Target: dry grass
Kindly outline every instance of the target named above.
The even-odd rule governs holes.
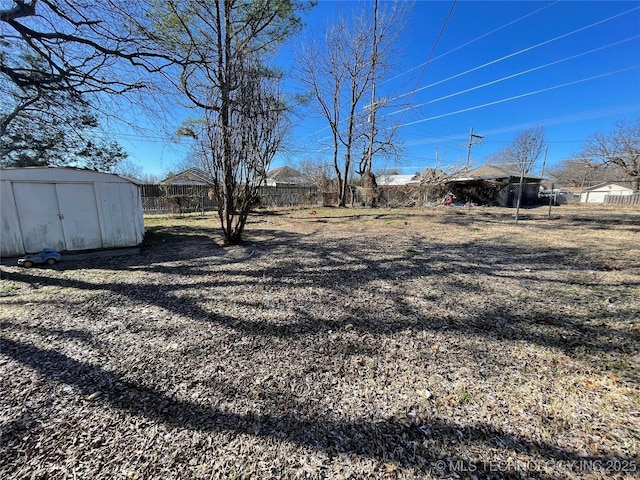
[[[546,209],[528,210],[518,225],[513,224],[513,211],[496,209],[364,210],[319,209],[262,213],[251,218],[243,247],[221,247],[215,217],[147,218],[148,246],[139,255],[64,262],[52,268],[1,267],[0,298],[0,478],[44,478],[455,478],[637,478],[640,437],[639,339],[640,335],[640,210],[562,207],[546,218]]]

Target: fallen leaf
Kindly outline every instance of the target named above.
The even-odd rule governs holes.
[[[397,466],[398,465],[386,463],[388,464],[385,464],[385,472],[388,473],[392,473],[398,470],[400,468]]]
[[[96,391],[88,396],[86,400],[91,401],[95,400],[102,395],[102,392],[100,391]]]

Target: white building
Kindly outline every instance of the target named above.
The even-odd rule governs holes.
[[[606,195],[629,195],[633,194],[633,189],[613,183],[603,183],[584,189],[580,195],[580,203],[604,203]]]
[[[376,178],[376,182],[379,187],[390,187],[412,185],[418,185],[420,182],[420,174],[407,175],[393,174],[388,175],[380,175]]]
[[[39,252],[46,246],[61,251],[72,251],[137,246],[143,241],[144,233],[143,213],[139,185],[121,176],[84,169],[70,168],[30,167],[28,168],[0,168],[0,256],[7,257]]]

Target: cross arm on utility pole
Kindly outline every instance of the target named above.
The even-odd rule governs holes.
[[[466,163],[465,164],[465,171],[468,170],[470,164],[471,152],[472,146],[481,144],[484,136],[474,133],[473,127],[471,127],[469,137],[468,143],[458,145],[461,146],[466,146],[468,147]],[[474,141],[474,139],[478,139],[480,141]]]

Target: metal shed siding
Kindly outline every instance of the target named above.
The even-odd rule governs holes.
[[[609,195],[629,195],[633,194],[633,190],[626,187],[611,183],[592,187],[584,190],[580,196],[580,202],[585,203],[605,203],[605,198]]]
[[[11,251],[15,250],[15,245],[22,245],[22,238],[19,226],[17,211],[10,182],[0,181],[0,256],[9,256]]]
[[[45,247],[51,247],[62,251],[135,246],[142,242],[144,235],[142,204],[138,185],[116,175],[70,168],[27,168],[23,169],[4,169],[0,171],[1,209],[0,256],[15,256],[38,251]]]
[[[138,186],[130,183],[107,184],[103,183],[95,184],[97,198],[100,200],[99,205],[101,222],[100,227],[105,248],[110,248],[134,245],[138,245],[142,242],[144,234],[142,211],[142,205]]]

